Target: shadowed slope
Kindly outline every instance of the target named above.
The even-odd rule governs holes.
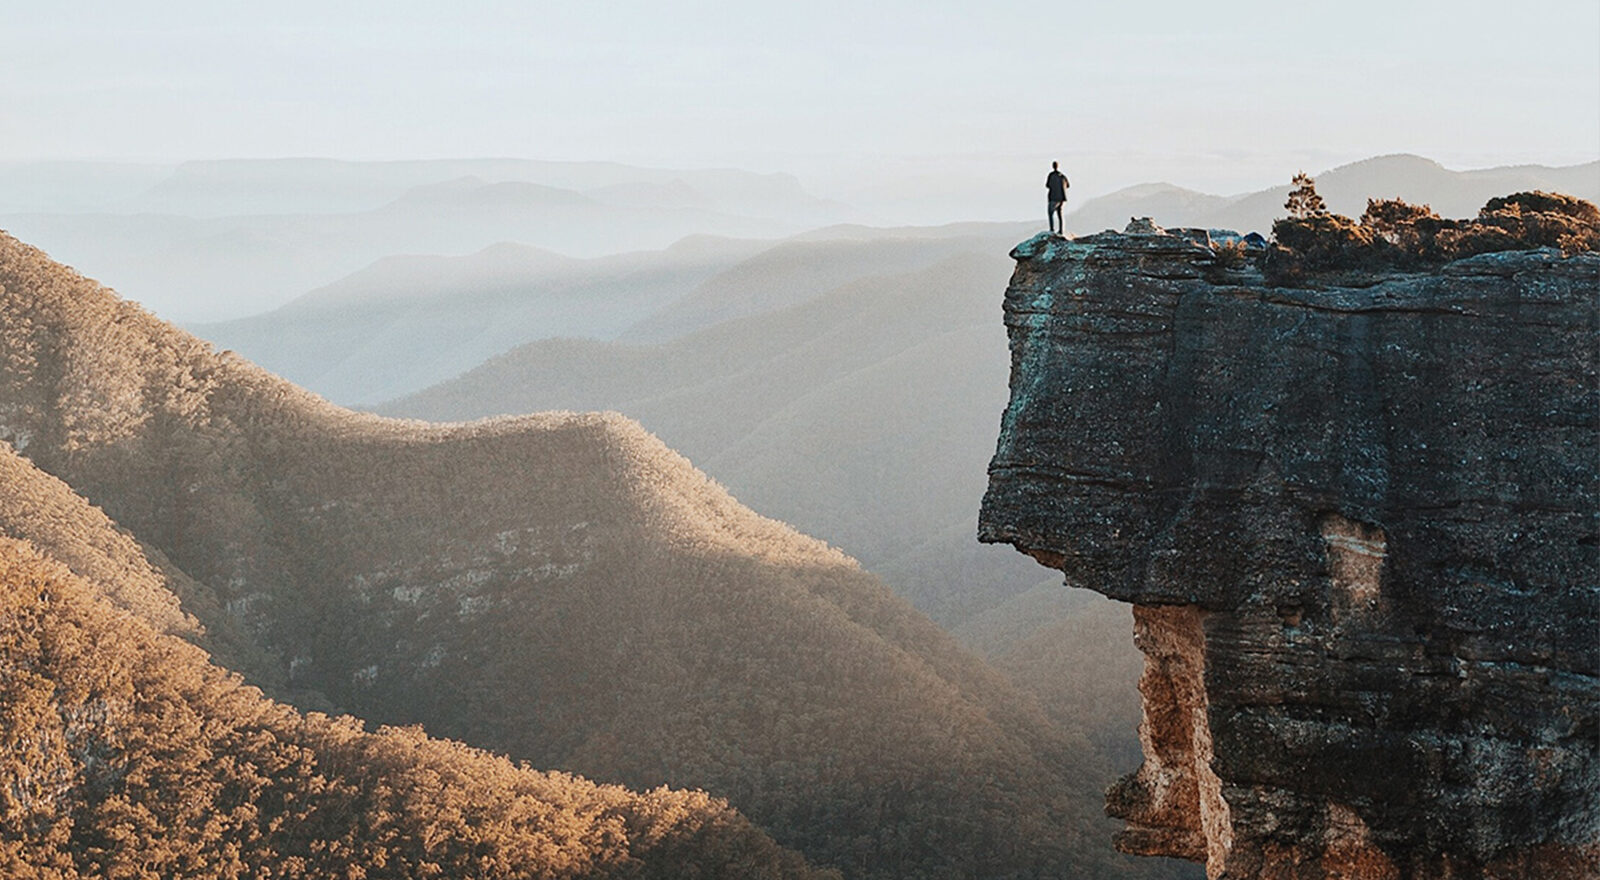
[[[1035,565],[976,545],[971,536],[1007,369],[1007,353],[992,300],[975,293],[1005,276],[1005,260],[972,250],[965,238],[918,243],[925,253],[939,247],[946,256],[917,271],[879,275],[813,294],[799,305],[716,325],[661,345],[631,345],[555,339],[523,346],[454,380],[384,406],[385,413],[436,419],[458,419],[553,408],[614,409],[627,413],[730,487],[743,501],[842,547],[943,623],[957,622],[1047,578]],[[851,241],[846,256],[864,247]]]
[[[1088,744],[1064,742],[1033,704],[842,554],[748,510],[634,423],[614,415],[549,414],[466,425],[406,423],[342,411],[242,361],[222,356],[9,238],[0,241],[0,437],[6,437],[208,586],[278,662],[294,688],[319,690],[336,704],[382,722],[413,722],[544,765],[637,785],[694,785],[727,797],[784,843],[857,876],[1054,876],[1069,870],[1116,872],[1127,864],[1100,847]]]
[[[194,580],[167,561],[158,549],[140,543],[58,479],[41,471],[0,441],[0,535],[28,541],[90,583],[114,606],[139,618],[157,632],[183,638],[204,648],[223,666],[243,673],[274,693],[283,693],[286,682],[276,662],[247,636],[226,613],[209,587]]]
[[[655,791],[642,795],[561,774],[538,773],[460,744],[428,739],[419,730],[389,728],[367,734],[355,719],[296,714],[207,662],[202,652],[115,609],[90,585],[26,543],[0,537],[0,805],[0,873],[15,879],[103,876],[462,878],[821,877],[718,800],[699,792]]]
[[[677,301],[644,318],[619,337],[633,343],[662,342],[733,319],[770,312],[806,302],[841,286],[879,276],[895,275],[931,266],[959,253],[984,249],[985,239],[966,234],[929,238],[883,234],[875,230],[863,230],[861,238],[810,239],[803,237],[785,241],[747,259],[710,278]]]
[[[119,530],[104,513],[73,493],[67,485],[36,468],[5,445],[0,445],[0,535],[32,542],[69,567],[73,573],[96,584],[114,606],[141,619],[158,632],[198,642],[205,632],[195,616],[184,611],[178,598],[180,573],[150,563],[133,537]]]
[[[375,403],[451,378],[520,343],[547,336],[614,337],[639,318],[694,289],[698,284],[766,245],[698,236],[662,251],[619,255],[591,260],[577,260],[505,242],[466,257],[426,256],[391,257],[263,315],[191,328],[221,348],[231,348],[282,376],[344,404]]]

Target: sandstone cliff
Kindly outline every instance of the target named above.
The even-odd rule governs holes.
[[[1273,289],[1251,267],[1225,268],[1208,245],[1157,231],[1066,240],[1040,236],[1021,245],[1004,305],[1012,352],[1011,390],[980,522],[981,540],[1010,543],[1088,587],[1135,605],[1135,638],[1145,653],[1143,765],[1108,792],[1108,811],[1128,822],[1116,841],[1126,851],[1203,860],[1212,878],[1593,877],[1600,868],[1600,691],[1596,345],[1600,255],[1529,251],[1479,255],[1424,274],[1394,275],[1361,288]]]

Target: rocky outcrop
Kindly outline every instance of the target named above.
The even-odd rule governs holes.
[[[1019,245],[1004,308],[1013,359],[1011,389],[980,521],[981,540],[1010,543],[1082,585],[1135,605],[1136,640],[1146,654],[1142,767],[1108,791],[1108,812],[1127,821],[1116,842],[1124,851],[1203,860],[1212,878],[1593,877],[1600,871],[1600,594],[1596,351],[1600,253],[1502,252],[1458,261],[1432,273],[1390,276],[1360,288],[1270,288],[1250,266],[1231,268],[1201,239],[1157,232],[1064,239],[1041,236]]]

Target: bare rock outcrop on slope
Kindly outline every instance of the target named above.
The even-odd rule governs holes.
[[[1108,792],[1108,811],[1126,821],[1119,848],[1204,861],[1212,878],[1591,877],[1600,869],[1600,594],[1596,352],[1600,255],[1531,251],[1478,255],[1423,274],[1395,274],[1363,288],[1269,288],[1251,267],[1225,268],[1210,247],[1160,232],[1027,241],[1004,302],[1013,360],[1011,390],[980,522],[982,540],[1010,543],[1095,590],[1135,605],[1135,638],[1146,654],[1142,767]]]

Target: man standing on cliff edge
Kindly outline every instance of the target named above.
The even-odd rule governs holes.
[[[1062,217],[1062,209],[1066,199],[1066,190],[1070,185],[1065,175],[1059,172],[1059,162],[1052,162],[1052,169],[1046,180],[1046,186],[1048,193],[1048,216],[1051,232],[1057,234],[1064,234],[1064,225]]]

